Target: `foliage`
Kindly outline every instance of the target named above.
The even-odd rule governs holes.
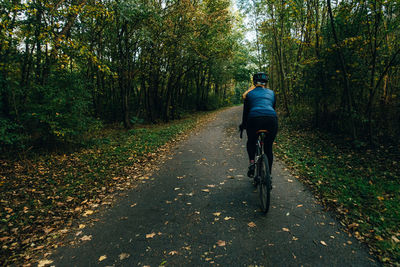
[[[400,186],[398,182],[400,175],[398,165],[400,161],[399,155],[396,147],[382,147],[376,151],[369,149],[364,145],[355,150],[346,140],[335,135],[331,135],[302,127],[295,127],[286,119],[280,119],[280,132],[278,136],[276,150],[279,157],[294,170],[296,177],[302,180],[313,189],[319,200],[330,210],[334,211],[348,229],[347,230],[358,239],[368,244],[382,261],[387,263],[400,262],[400,209],[398,204],[400,200],[399,195]]]
[[[277,91],[280,104],[289,116],[296,115],[304,105],[309,106],[308,120],[313,122],[315,126],[329,130],[341,131],[356,140],[369,141],[372,145],[381,142],[383,137],[397,143],[397,137],[400,133],[399,123],[390,123],[398,120],[399,107],[399,64],[400,56],[399,29],[400,22],[397,14],[400,8],[398,1],[360,1],[347,0],[331,4],[331,1],[310,0],[306,1],[276,1],[253,0],[246,1],[255,14],[261,14],[255,26],[260,38],[261,54],[268,67],[271,77],[270,85]]]
[[[35,251],[40,251],[49,244],[54,245],[54,239],[67,233],[73,222],[78,216],[89,214],[96,206],[111,204],[110,196],[120,188],[128,188],[135,185],[139,181],[145,181],[151,173],[151,161],[157,161],[157,167],[160,163],[159,151],[162,154],[168,151],[168,145],[174,141],[185,137],[195,125],[207,119],[207,114],[190,115],[184,119],[170,123],[144,127],[136,127],[130,130],[115,127],[98,130],[91,133],[97,137],[97,142],[85,148],[66,154],[49,153],[42,155],[31,153],[25,159],[17,160],[0,160],[0,187],[1,193],[0,214],[2,219],[0,223],[0,238],[2,249],[0,256],[0,265],[20,265],[25,261],[29,262]]]
[[[149,122],[167,121],[178,118],[187,111],[216,108],[231,102],[230,98],[235,79],[244,79],[246,70],[246,49],[242,47],[243,30],[240,26],[240,17],[232,13],[229,0],[208,1],[145,1],[141,0],[97,1],[51,1],[47,0],[27,1],[2,1],[0,20],[0,111],[1,131],[6,134],[0,140],[3,151],[11,146],[19,148],[25,145],[45,145],[60,142],[79,142],[91,126],[91,121],[122,122],[127,129],[133,126],[132,117]]]

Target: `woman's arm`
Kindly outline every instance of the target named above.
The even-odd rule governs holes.
[[[249,110],[249,104],[247,98],[245,98],[244,101],[244,105],[242,119],[242,125],[243,129],[246,129],[247,125],[247,121]]]

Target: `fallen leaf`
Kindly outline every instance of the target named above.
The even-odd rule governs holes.
[[[133,203],[135,204],[130,205],[130,207],[134,207],[138,204],[137,203]]]
[[[48,234],[54,230],[54,228],[45,228],[42,230],[46,233],[44,234]]]
[[[223,247],[221,246],[226,246],[226,242],[221,240],[218,240],[217,243],[218,246]]]
[[[0,237],[0,242],[3,242],[11,238],[12,237],[7,236],[5,237]]]
[[[324,241],[320,241],[321,244],[325,246],[327,246],[326,242]]]
[[[81,238],[79,239],[82,241],[90,241],[92,239],[92,235],[86,235]]]
[[[300,204],[296,206],[297,208],[302,207],[303,207],[303,204]]]
[[[119,255],[119,258],[121,261],[130,257],[130,254],[126,253],[123,253]]]
[[[12,213],[13,211],[13,209],[6,207],[3,209],[8,212],[6,213]]]
[[[146,238],[152,238],[157,234],[153,232],[154,233],[148,234],[146,234]]]
[[[179,253],[176,251],[171,251],[167,254],[172,256],[174,255],[177,255]]]
[[[348,228],[350,228],[350,229],[359,227],[359,224],[357,223],[353,223],[349,225]]]
[[[88,210],[84,212],[83,216],[86,216],[91,215],[95,212],[92,210]]]
[[[287,232],[291,231],[287,228],[282,228],[283,231]]]
[[[44,266],[52,264],[53,262],[54,261],[50,260],[44,259],[46,260],[40,260],[38,263],[38,267],[44,267]]]
[[[214,184],[210,184],[206,186],[210,188],[215,188],[215,185]]]
[[[210,190],[208,189],[203,189],[200,191],[206,192],[210,192]]]
[[[221,214],[221,212],[216,212],[212,214],[215,216],[220,216]]]
[[[391,238],[395,243],[399,243],[400,241],[396,236],[392,236]]]
[[[104,256],[100,256],[98,260],[99,261],[101,262],[102,261],[108,258],[107,257],[106,255],[102,255]]]
[[[79,229],[81,229],[85,228],[85,225],[84,224],[80,224],[79,227]]]
[[[257,226],[256,225],[254,222],[250,222],[249,224],[248,222],[248,226],[252,228]]]
[[[293,236],[292,239],[293,241],[297,241],[299,239],[297,237]]]
[[[228,217],[228,216],[223,219],[226,221],[234,218],[231,217]]]
[[[293,180],[290,179],[286,180],[290,183],[293,183]]]

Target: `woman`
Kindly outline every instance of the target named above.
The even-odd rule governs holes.
[[[273,91],[267,88],[268,76],[264,72],[260,72],[253,75],[253,83],[255,87],[252,88],[243,94],[244,104],[242,123],[240,127],[241,130],[246,129],[248,138],[247,143],[247,148],[250,164],[248,170],[248,176],[253,178],[255,169],[255,159],[257,136],[256,132],[261,129],[269,131],[264,141],[264,151],[269,161],[270,173],[272,169],[273,158],[272,145],[276,136],[278,128],[278,123],[277,114],[275,110],[276,101],[275,94]]]

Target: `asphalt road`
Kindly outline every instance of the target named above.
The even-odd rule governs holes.
[[[198,132],[176,146],[169,160],[161,166],[160,170],[138,187],[131,191],[112,208],[105,212],[93,227],[83,229],[82,235],[92,236],[91,240],[82,242],[77,246],[60,248],[52,257],[54,266],[220,266],[379,266],[365,246],[341,230],[340,224],[316,202],[311,193],[287,171],[281,162],[276,161],[273,167],[273,188],[271,200],[272,206],[266,217],[259,210],[257,193],[246,175],[247,165],[247,155],[245,149],[245,138],[241,141],[236,130],[241,118],[241,107],[233,107],[220,112],[215,119]]]

